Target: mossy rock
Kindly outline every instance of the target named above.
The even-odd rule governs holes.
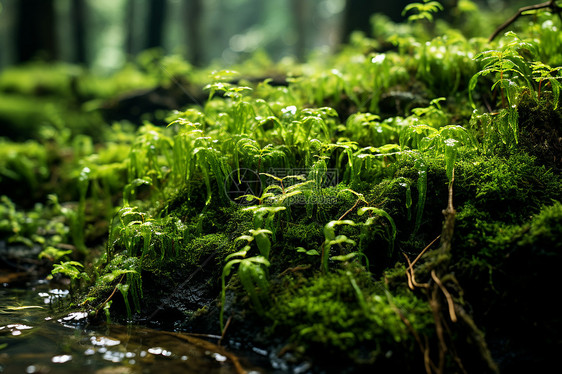
[[[372,281],[365,272],[358,272],[351,267],[347,269],[306,279],[289,277],[284,278],[274,296],[273,308],[267,313],[272,322],[270,333],[288,336],[295,346],[305,346],[307,354],[317,353],[322,359],[317,363],[322,366],[338,367],[338,360],[352,360],[357,365],[375,365],[370,368],[394,368],[408,371],[410,362],[403,361],[404,355],[418,356],[414,341],[396,310],[397,305],[411,320],[416,330],[423,331],[431,331],[431,314],[426,303],[409,293],[392,296],[384,291],[384,286]]]
[[[460,282],[463,286],[465,298],[470,304],[477,322],[485,331],[493,354],[503,371],[508,372],[517,369],[528,370],[539,367],[544,368],[547,362],[552,362],[556,356],[553,347],[560,346],[561,342],[558,332],[562,327],[562,318],[556,313],[551,313],[553,306],[554,288],[557,282],[557,267],[562,259],[562,204],[557,202],[553,205],[543,207],[538,213],[521,225],[506,224],[499,222],[489,222],[477,220],[476,231],[480,233],[480,238],[463,241],[461,236],[455,242],[458,253],[453,268]],[[528,343],[530,338],[533,342],[532,348]],[[477,239],[477,243],[470,242]]]
[[[516,223],[524,221],[532,214],[538,212],[542,204],[562,195],[562,185],[560,181],[560,177],[547,168],[536,163],[535,158],[524,153],[518,153],[505,158],[500,156],[482,157],[466,160],[461,160],[456,164],[454,194],[456,206],[461,206],[468,202],[475,208],[486,213],[490,219]]]

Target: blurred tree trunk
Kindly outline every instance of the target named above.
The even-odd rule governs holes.
[[[135,55],[137,51],[135,47],[135,16],[136,12],[135,8],[135,0],[127,0],[126,6],[125,19],[126,35],[125,48],[127,56],[130,58]]]
[[[413,2],[422,2],[422,0],[394,0],[390,2],[377,1],[373,0],[347,0],[346,5],[343,29],[343,40],[348,42],[350,34],[354,31],[361,31],[368,35],[372,35],[372,27],[370,21],[371,16],[376,13],[386,14],[390,19],[395,22],[407,21],[407,16],[402,16],[402,12],[405,6]],[[440,2],[444,7],[444,12],[440,11],[436,16],[437,18],[441,17],[450,22],[454,22],[459,21],[451,16],[452,12],[458,5],[458,0],[441,0]]]
[[[202,0],[184,0],[185,24],[184,22],[185,31],[187,35],[187,40],[189,48],[189,62],[195,66],[200,66],[203,61],[203,57],[201,41],[202,40],[201,29],[202,9],[203,5]]]
[[[25,62],[37,57],[47,60],[52,60],[58,57],[55,23],[55,15],[54,0],[18,0],[17,5],[16,36],[16,54],[18,62]]]
[[[166,1],[162,0],[149,0],[148,19],[148,34],[146,40],[146,49],[150,48],[161,47],[163,43],[163,37],[164,23],[166,12]]]
[[[343,36],[342,40],[348,41],[350,36],[353,31],[361,31],[368,35],[372,35],[372,30],[370,20],[371,16],[375,13],[382,13],[386,15],[393,21],[399,21],[403,20],[401,13],[404,7],[411,2],[416,2],[412,0],[394,0],[390,2],[386,2],[369,0],[347,0],[346,5],[343,29]]]
[[[87,64],[85,40],[86,30],[86,5],[85,0],[73,0],[71,3],[71,17],[74,46],[74,62],[80,64]]]
[[[305,9],[306,5],[304,1],[300,0],[291,0],[291,9],[293,13],[294,25],[296,30],[297,36],[297,40],[295,46],[295,55],[299,61],[304,60],[306,48],[306,24],[310,22],[310,18]]]

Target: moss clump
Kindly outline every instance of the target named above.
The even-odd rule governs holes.
[[[519,153],[505,158],[496,156],[462,160],[458,163],[456,170],[456,197],[459,205],[466,201],[471,203],[475,208],[488,213],[491,219],[509,222],[521,222],[527,219],[530,214],[536,213],[543,203],[560,196],[562,189],[560,182],[560,176],[543,166],[537,164],[534,158],[524,153]]]
[[[51,165],[50,158],[53,157],[43,145],[35,141],[30,141],[23,143],[16,143],[0,138],[0,189],[3,191],[11,191],[10,198],[19,202],[28,202],[39,198],[43,195],[48,179]]]
[[[537,158],[537,162],[549,168],[553,168],[559,171],[562,169],[562,138],[562,110],[559,104],[557,109],[554,108],[554,100],[550,92],[546,92],[538,101],[528,93],[523,95],[517,108],[518,112],[520,128],[520,137],[519,135],[521,149]]]
[[[283,279],[279,286],[284,290],[276,294],[272,309],[267,313],[273,324],[270,333],[286,335],[288,333],[293,342],[304,347],[309,351],[321,353],[323,359],[332,363],[346,356],[358,363],[376,362],[384,367],[391,362],[396,363],[393,353],[399,351],[398,355],[405,354],[404,350],[413,354],[415,348],[413,338],[401,319],[400,314],[408,318],[417,331],[427,331],[431,325],[431,314],[426,303],[409,294],[391,296],[381,284],[373,283],[364,272],[358,272],[350,268],[325,275],[305,279],[288,277]]]
[[[505,361],[504,371],[519,370],[530,370],[534,367],[540,367],[555,357],[554,347],[560,344],[560,339],[554,331],[559,331],[562,326],[562,320],[557,313],[551,313],[552,307],[553,288],[557,281],[557,267],[562,259],[562,204],[556,201],[553,205],[545,206],[534,216],[520,225],[486,221],[478,218],[474,218],[474,229],[468,230],[463,221],[468,212],[459,212],[459,231],[464,234],[465,241],[460,240],[456,241],[459,254],[455,256],[457,260],[453,268],[459,280],[464,286],[466,300],[470,300],[476,320],[487,332],[487,338],[499,362]],[[528,338],[534,342],[532,347],[528,347]],[[474,217],[478,217],[478,212],[473,212]],[[469,236],[465,230],[473,232]]]
[[[510,33],[500,44],[468,39],[443,26],[409,23],[402,28],[386,23],[394,48],[384,53],[373,50],[379,42],[360,35],[333,57],[324,56],[301,65],[289,65],[282,85],[235,78],[232,71],[183,71],[176,82],[199,82],[209,88],[210,97],[167,116],[167,128],[146,123],[138,128],[143,118],[164,118],[160,112],[134,118],[135,125],[98,132],[113,145],[99,146],[88,136],[75,137],[67,124],[74,121],[74,111],[59,110],[63,101],[76,111],[87,100],[104,100],[124,87],[145,87],[152,94],[170,97],[161,78],[126,68],[110,82],[81,79],[74,83],[68,73],[44,82],[22,81],[18,90],[5,75],[0,78],[0,89],[15,97],[0,108],[0,119],[35,126],[28,118],[38,118],[49,106],[48,125],[40,131],[47,141],[17,145],[0,140],[0,187],[22,186],[22,194],[51,192],[42,186],[62,180],[76,201],[79,233],[93,220],[106,220],[100,231],[110,228],[104,253],[88,270],[92,286],[86,305],[98,311],[114,302],[111,312],[119,320],[152,321],[209,334],[224,334],[233,340],[254,343],[271,324],[265,345],[292,343],[302,359],[315,354],[317,364],[328,354],[348,366],[365,364],[382,371],[473,372],[478,365],[494,372],[490,349],[496,359],[510,351],[524,351],[519,332],[526,332],[555,346],[559,319],[546,314],[560,250],[560,200],[562,183],[559,166],[560,142],[559,69],[536,64],[538,56],[522,52],[545,32],[544,27],[526,30],[525,40]],[[40,230],[37,225],[24,226],[26,216],[4,199],[2,233],[9,245]],[[79,255],[84,256],[93,239],[81,236]],[[22,96],[39,96],[46,101],[33,108]],[[485,340],[496,342],[507,339],[507,348],[486,347]],[[67,275],[81,275],[74,263],[67,262]],[[75,192],[76,180],[65,176],[88,176]],[[556,21],[537,13],[543,26]],[[53,257],[73,254],[54,249]],[[161,71],[159,59],[151,71]],[[90,101],[89,109],[103,105]],[[469,96],[475,110],[471,118]],[[524,323],[532,321],[536,331]]]

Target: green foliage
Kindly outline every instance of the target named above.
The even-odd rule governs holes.
[[[358,210],[358,215],[361,216],[367,212],[369,212],[369,216],[366,221],[363,225],[367,230],[375,223],[375,218],[372,216],[373,214],[381,216],[387,219],[391,226],[391,228],[388,243],[389,241],[389,256],[392,256],[394,251],[394,244],[396,237],[396,233],[397,231],[395,223],[391,216],[385,211],[381,209],[373,207],[363,207]]]
[[[433,18],[444,7],[432,0],[406,6],[409,23],[395,24],[378,16],[374,19],[375,38],[359,34],[331,56],[317,52],[300,65],[286,60],[273,67],[261,57],[229,70],[208,71],[194,68],[180,58],[147,53],[108,79],[96,78],[81,70],[42,77],[34,69],[20,85],[6,74],[0,76],[0,91],[10,97],[0,101],[0,120],[11,116],[14,123],[35,123],[33,118],[47,118],[37,141],[21,143],[0,139],[0,185],[3,191],[22,186],[22,196],[3,197],[0,206],[0,243],[8,247],[20,245],[41,249],[40,258],[58,262],[52,273],[70,277],[73,286],[91,286],[85,300],[97,311],[126,314],[127,322],[151,312],[144,305],[162,297],[151,294],[158,285],[184,287],[185,274],[197,274],[186,287],[204,287],[204,295],[180,311],[192,317],[197,309],[210,309],[209,318],[216,318],[213,305],[220,301],[219,322],[224,332],[224,315],[251,320],[256,330],[269,323],[272,331],[300,346],[373,363],[416,356],[419,341],[431,358],[438,356],[435,315],[451,333],[451,344],[461,340],[464,348],[474,340],[461,323],[449,324],[446,314],[407,288],[402,252],[412,259],[441,231],[448,187],[455,177],[453,202],[457,212],[450,271],[458,275],[458,282],[439,274],[456,303],[471,314],[490,309],[474,295],[478,286],[489,300],[497,284],[507,285],[512,279],[503,266],[513,266],[518,276],[526,271],[517,256],[544,261],[558,246],[560,181],[559,169],[532,155],[534,142],[520,140],[549,129],[550,133],[539,144],[557,158],[559,142],[556,125],[560,117],[560,52],[546,42],[562,45],[559,34],[552,31],[556,18],[542,14],[494,44],[466,35]],[[198,85],[200,103],[151,118],[166,118],[167,127],[143,121],[91,127],[96,136],[76,134],[72,112],[61,107],[81,108],[88,119],[114,94],[133,88],[169,89],[173,82],[161,67],[163,62],[175,79]],[[470,1],[461,1],[448,17],[471,16],[464,27],[476,30],[486,20]],[[416,263],[417,282],[426,282],[436,256],[431,251]],[[457,360],[452,349],[444,353],[444,372]],[[39,89],[46,100],[29,100]],[[69,101],[74,93],[88,102]],[[248,181],[246,171],[257,179]],[[174,290],[157,288],[166,294]]]
[[[397,128],[387,121],[380,121],[380,116],[370,113],[362,113],[360,112],[350,115],[346,122],[345,128],[346,130],[346,137],[350,138],[353,137],[358,139],[359,146],[364,147],[370,146],[375,147],[381,147],[388,144],[397,142],[398,138]]]
[[[131,306],[130,300],[132,299],[134,310],[137,314],[141,312],[141,301],[143,297],[142,280],[140,274],[142,265],[138,258],[131,256],[127,256],[123,254],[119,254],[111,259],[97,278],[94,285],[89,292],[86,301],[96,299],[95,295],[102,289],[107,289],[111,292],[119,290],[123,298],[127,314],[127,320],[132,321],[133,308]],[[102,304],[94,306],[99,310],[103,308],[107,318],[109,318],[111,302],[113,300],[105,300]]]
[[[424,108],[416,112],[416,117],[412,117],[412,125],[404,127],[400,135],[400,145],[402,149],[412,148],[438,157],[443,155],[445,162],[445,166],[449,182],[452,178],[452,173],[457,155],[460,148],[474,149],[476,146],[473,136],[464,128],[458,125],[452,125],[446,126],[436,129],[435,126],[424,124],[426,115],[434,113],[435,109]],[[439,106],[438,101],[433,100],[432,104]],[[442,112],[437,109],[437,113]]]
[[[238,268],[237,275],[245,290],[248,294],[256,310],[259,314],[263,314],[264,310],[262,303],[263,295],[266,294],[269,286],[266,273],[263,267],[267,267],[271,264],[263,254],[269,255],[269,250],[271,245],[266,235],[272,233],[267,230],[251,230],[252,236],[242,235],[235,240],[245,240],[250,244],[255,238],[258,248],[263,255],[246,258],[244,257],[251,248],[248,244],[241,250],[226,257],[227,262],[223,269],[221,279],[221,285],[222,289],[221,294],[220,321],[221,331],[224,331],[224,309],[226,298],[226,279],[230,274],[233,266],[238,264]],[[264,236],[258,239],[259,235]]]
[[[131,257],[161,262],[167,260],[171,260],[179,254],[179,249],[182,245],[187,228],[180,220],[170,216],[163,218],[154,218],[142,212],[140,212],[134,207],[124,207],[118,212],[120,223],[113,228],[114,233],[110,234],[114,241],[113,246],[121,248]],[[112,253],[108,253],[108,257],[112,258]]]
[[[348,244],[352,246],[356,246],[356,242],[350,239],[344,235],[340,235],[336,236],[335,231],[335,227],[342,225],[348,225],[355,226],[355,222],[351,220],[339,220],[337,221],[331,221],[327,223],[324,227],[324,235],[325,239],[322,245],[321,256],[321,268],[324,273],[328,273],[328,260],[330,256],[330,251],[332,246],[337,245],[341,248],[343,244]]]
[[[167,176],[172,159],[172,140],[166,135],[162,129],[149,125],[145,125],[139,131],[139,133],[132,145],[129,153],[127,171],[129,181],[140,179],[150,180],[152,187],[162,194],[162,182]]]
[[[552,66],[560,66],[562,62],[562,58],[559,47],[562,45],[562,38],[559,32],[559,28],[556,24],[555,18],[550,12],[538,12],[536,21],[529,25],[530,31],[536,35],[539,40],[540,46],[539,52],[541,56],[541,61]]]
[[[471,127],[480,131],[479,137],[481,140],[480,147],[483,153],[489,154],[493,151],[498,151],[500,144],[508,148],[513,148],[517,143],[516,139],[518,139],[517,133],[518,129],[518,112],[515,110],[502,110],[498,113],[480,113],[478,110],[474,110],[470,122]]]
[[[555,111],[559,103],[560,91],[562,86],[559,80],[561,78],[560,73],[562,67],[553,68],[548,65],[543,63],[539,61],[535,61],[531,63],[533,79],[538,83],[537,94],[537,100],[540,100],[541,94],[541,90],[544,90],[543,85],[549,84],[551,88],[553,95],[553,108]]]
[[[538,208],[541,201],[549,201],[557,198],[557,194],[560,193],[559,177],[543,167],[535,165],[533,158],[525,154],[515,154],[506,159],[497,156],[484,159],[478,159],[460,162],[458,171],[461,178],[466,181],[466,194],[473,199],[475,207],[488,212],[495,220],[499,219],[514,222],[519,222],[531,213],[530,208],[520,212],[519,206],[525,206]]]
[[[59,264],[54,265],[52,273],[55,274],[60,273],[71,278],[71,280],[76,280],[82,278],[86,276],[86,274],[76,268],[84,266],[80,263],[75,261],[67,261]]]
[[[56,95],[65,96],[70,94],[70,82],[72,77],[78,75],[80,72],[79,68],[61,64],[49,64],[42,62],[30,64],[24,66],[13,66],[4,70],[0,76],[0,91],[12,92],[30,95],[39,93],[45,95]]]
[[[73,251],[67,244],[70,238],[70,222],[66,219],[68,209],[63,210],[58,203],[56,196],[51,196],[51,201],[46,205],[37,203],[32,210],[25,211],[20,209],[6,196],[1,196],[0,203],[0,238],[5,239],[9,245],[15,245],[22,244],[29,248],[37,247],[41,249],[40,258],[45,258],[53,262],[67,258]]]
[[[514,32],[508,32],[505,36],[511,38],[511,41],[505,44],[499,50],[489,50],[480,53],[474,58],[483,65],[483,69],[478,72],[474,75],[469,83],[469,93],[472,93],[476,86],[479,77],[484,77],[492,73],[495,77],[494,82],[491,88],[492,92],[498,85],[501,93],[502,105],[505,108],[511,107],[516,104],[516,96],[519,92],[521,88],[520,81],[522,80],[527,87],[532,86],[529,77],[529,72],[525,56],[527,54],[532,56],[536,55],[536,45],[520,39]]]
[[[289,205],[292,197],[303,193],[303,192],[309,184],[314,184],[316,180],[312,179],[308,180],[302,175],[294,176],[291,175],[280,178],[267,173],[260,173],[276,181],[278,184],[273,183],[268,185],[264,190],[264,194],[271,194],[270,198],[274,204],[284,204]],[[287,185],[291,180],[302,181],[300,182]],[[268,191],[275,191],[280,192],[280,194],[276,194]]]
[[[0,138],[0,186],[2,190],[13,189],[12,196],[21,199],[31,196],[39,196],[47,181],[49,173],[49,153],[46,147],[35,141],[30,141],[23,143],[16,143]]]
[[[499,87],[503,109],[499,113],[496,121],[479,115],[485,123],[485,127],[496,127],[501,141],[505,144],[517,144],[519,131],[517,106],[521,93],[525,90],[530,90],[539,101],[542,93],[545,85],[549,85],[553,95],[553,108],[557,109],[560,93],[560,86],[558,73],[560,69],[555,67],[553,68],[543,62],[535,60],[539,54],[539,46],[535,43],[524,40],[512,32],[508,32],[505,36],[511,40],[502,45],[500,49],[483,51],[474,58],[483,65],[483,69],[476,73],[469,82],[469,96],[474,108],[475,106],[472,96],[479,78],[494,74],[494,82],[491,87],[492,92],[496,87]],[[496,122],[495,126],[490,124]]]
[[[71,281],[71,287],[75,289],[78,285],[80,280],[84,279],[85,281],[89,281],[89,276],[82,270],[79,269],[84,267],[82,264],[76,261],[66,261],[58,264],[55,264],[52,270],[51,274],[60,274],[64,276],[69,277]]]
[[[359,346],[373,354],[374,361],[379,355],[408,338],[409,334],[406,327],[392,308],[393,303],[400,306],[410,320],[416,312],[416,319],[412,319],[415,330],[423,330],[430,323],[429,310],[421,301],[411,296],[386,295],[375,288],[364,288],[367,282],[365,277],[341,270],[307,280],[306,284],[295,287],[290,284],[280,293],[268,314],[274,322],[274,331],[285,334],[289,331],[295,341],[308,347],[319,346],[331,351],[336,350],[350,356],[358,354]]]
[[[86,195],[88,190],[90,169],[86,167],[79,173],[77,183],[79,198],[78,208],[75,214],[71,214],[71,231],[74,243],[79,253],[85,256],[86,252],[86,246],[84,237],[86,209]]]
[[[254,167],[258,174],[266,166],[280,165],[281,166],[286,163],[286,155],[284,151],[278,147],[268,144],[262,148],[261,148],[256,140],[244,137],[236,141],[234,157],[235,157],[234,161],[238,172],[238,181],[240,181],[240,165]],[[276,117],[271,117],[274,121],[277,121]]]
[[[432,22],[433,20],[433,15],[439,11],[444,9],[442,5],[437,1],[423,0],[423,3],[411,3],[406,5],[402,13],[403,16],[413,10],[415,13],[408,16],[408,22],[414,22],[425,20]]]
[[[277,228],[275,224],[275,217],[277,213],[286,209],[285,207],[277,206],[259,206],[252,206],[244,208],[243,207],[243,211],[248,211],[253,213],[253,225],[255,230],[259,230],[265,228],[272,230],[271,233],[273,235]]]
[[[241,241],[246,241],[246,245],[238,252],[229,255],[225,258],[226,263],[223,269],[221,280],[222,291],[221,292],[221,303],[220,316],[221,332],[224,328],[224,323],[223,319],[226,294],[226,278],[230,273],[233,266],[238,264],[238,270],[237,274],[239,279],[250,298],[256,310],[259,314],[263,314],[264,310],[262,304],[263,297],[258,292],[262,295],[267,292],[269,286],[266,273],[263,267],[268,267],[271,248],[272,244],[268,236],[274,233],[269,230],[261,228],[261,226],[268,223],[272,224],[275,213],[285,209],[284,207],[265,207],[255,206],[244,209],[253,211],[254,215],[254,229],[249,230],[250,235],[242,235],[236,238],[234,242]],[[245,258],[247,253],[252,249],[250,245],[254,240],[261,255]],[[268,216],[267,221],[263,221],[266,215]]]
[[[474,52],[474,41],[466,39],[463,35],[452,32],[448,32],[444,35],[436,37],[420,45],[412,52],[413,58],[407,61],[416,72],[416,78],[425,83],[432,94],[437,96],[441,95],[452,96],[465,89],[467,82],[476,71],[476,64],[472,57]]]

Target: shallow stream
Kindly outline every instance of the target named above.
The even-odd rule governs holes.
[[[34,281],[21,288],[11,286],[5,283],[0,285],[0,373],[85,373],[108,374],[143,373],[241,373],[271,373],[272,371],[254,367],[248,359],[241,358],[207,340],[185,334],[162,331],[141,327],[109,324],[101,326],[88,325],[86,316],[82,313],[61,314],[62,307],[68,302],[68,291],[50,286],[46,281]]]

